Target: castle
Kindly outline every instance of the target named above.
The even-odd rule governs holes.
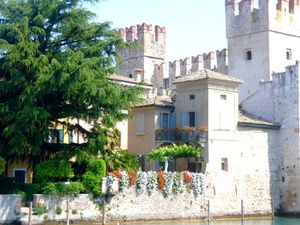
[[[270,199],[270,208],[287,213],[300,213],[300,165],[299,82],[300,37],[300,0],[225,0],[228,49],[201,54],[167,63],[165,59],[166,28],[155,25],[153,33],[151,25],[144,24],[120,30],[120,36],[127,42],[132,44],[131,48],[119,51],[123,59],[118,65],[121,75],[136,82],[143,81],[149,87],[145,101],[130,111],[134,119],[128,122],[128,150],[141,155],[143,169],[158,169],[161,165],[157,162],[151,162],[142,156],[163,144],[179,141],[194,141],[203,148],[202,157],[200,161],[180,160],[172,163],[174,168],[200,170],[215,177],[214,186],[215,193],[230,194],[255,201],[265,202]],[[220,185],[221,181],[226,181],[226,185]]]

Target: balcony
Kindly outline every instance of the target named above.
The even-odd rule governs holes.
[[[155,130],[155,140],[158,141],[190,141],[207,142],[207,129],[190,127],[181,127],[183,128],[167,129],[162,129],[160,128]]]

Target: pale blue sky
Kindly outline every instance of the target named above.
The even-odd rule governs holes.
[[[167,60],[171,60],[183,58],[214,50],[220,50],[227,47],[225,32],[225,15],[224,0],[104,0],[89,8],[98,15],[97,21],[111,21],[114,28],[128,27],[132,25],[141,24],[145,22],[148,24],[165,26],[167,34]]]

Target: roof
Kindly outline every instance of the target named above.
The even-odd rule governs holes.
[[[134,107],[148,107],[152,106],[169,107],[174,108],[174,106],[170,96],[164,95],[166,96],[156,96],[153,98],[149,98],[145,99],[139,104]]]
[[[126,76],[113,74],[111,74],[107,77],[111,80],[123,82],[134,84],[139,84],[142,82],[139,82],[132,78]],[[141,85],[152,86],[151,84],[145,83],[141,83],[143,84]]]
[[[183,76],[176,79],[173,83],[180,83],[190,81],[194,81],[208,79],[212,79],[216,80],[227,81],[237,83],[243,83],[243,81],[239,79],[226,75],[221,73],[206,69],[205,69],[194,72],[193,72],[189,75]]]
[[[281,124],[274,123],[263,119],[259,117],[255,117],[255,116],[248,113],[242,110],[239,111],[239,116],[238,125],[240,126],[253,127],[271,129],[280,129]]]

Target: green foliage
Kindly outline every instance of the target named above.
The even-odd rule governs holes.
[[[131,170],[137,171],[139,169],[140,165],[137,159],[137,156],[127,151],[111,151],[107,156],[105,160],[108,172],[109,171],[120,170],[124,170],[128,171]]]
[[[57,215],[61,215],[62,212],[62,208],[58,206],[57,206],[55,210],[55,211]]]
[[[46,211],[48,211],[46,206],[42,204],[37,204],[33,209],[33,215],[42,215],[46,213],[48,212]]]
[[[2,158],[0,156],[0,175],[4,172],[5,168],[6,161]]]
[[[159,159],[159,161],[164,162],[168,160],[170,158],[187,158],[189,157],[198,159],[200,156],[200,149],[193,147],[195,146],[185,145],[187,144],[180,145],[176,145],[175,144],[171,145],[165,146],[155,150],[151,151],[148,156],[149,156],[149,158],[154,160]]]
[[[80,182],[68,182],[66,183],[47,183],[41,188],[43,194],[62,195],[76,195],[84,191],[85,191],[85,189],[84,185]]]
[[[23,191],[19,189],[14,189],[12,190],[11,191],[10,189],[9,194],[17,194],[21,196],[21,201],[24,202],[26,201],[26,193]]]
[[[12,1],[0,0],[0,119],[0,155],[7,156],[14,154],[27,154],[38,155],[43,157],[55,154],[69,160],[78,149],[92,155],[105,151],[104,147],[110,144],[108,133],[113,130],[116,122],[125,120],[128,116],[125,110],[132,106],[139,100],[140,88],[126,88],[108,79],[108,75],[115,71],[116,49],[122,46],[123,42],[116,30],[111,29],[110,23],[102,23],[92,22],[95,15],[82,7],[84,2],[93,2],[97,0],[81,0],[63,1],[59,0],[27,1]],[[49,134],[48,130],[54,123],[59,124],[69,131],[77,131],[89,141],[86,143],[65,145],[61,143],[50,144],[45,142]],[[92,129],[86,130],[75,118],[93,125]],[[72,123],[67,119],[61,121],[62,117],[72,119]]]
[[[35,179],[39,182],[51,182],[65,180],[73,177],[74,175],[73,170],[70,163],[64,160],[55,159],[51,159],[37,165],[35,169]]]
[[[100,187],[102,179],[106,174],[106,165],[104,160],[102,159],[98,159],[91,161],[90,164],[89,163],[87,170],[83,175],[83,183],[88,191],[89,191],[95,196],[99,196],[101,191],[101,187]]]

